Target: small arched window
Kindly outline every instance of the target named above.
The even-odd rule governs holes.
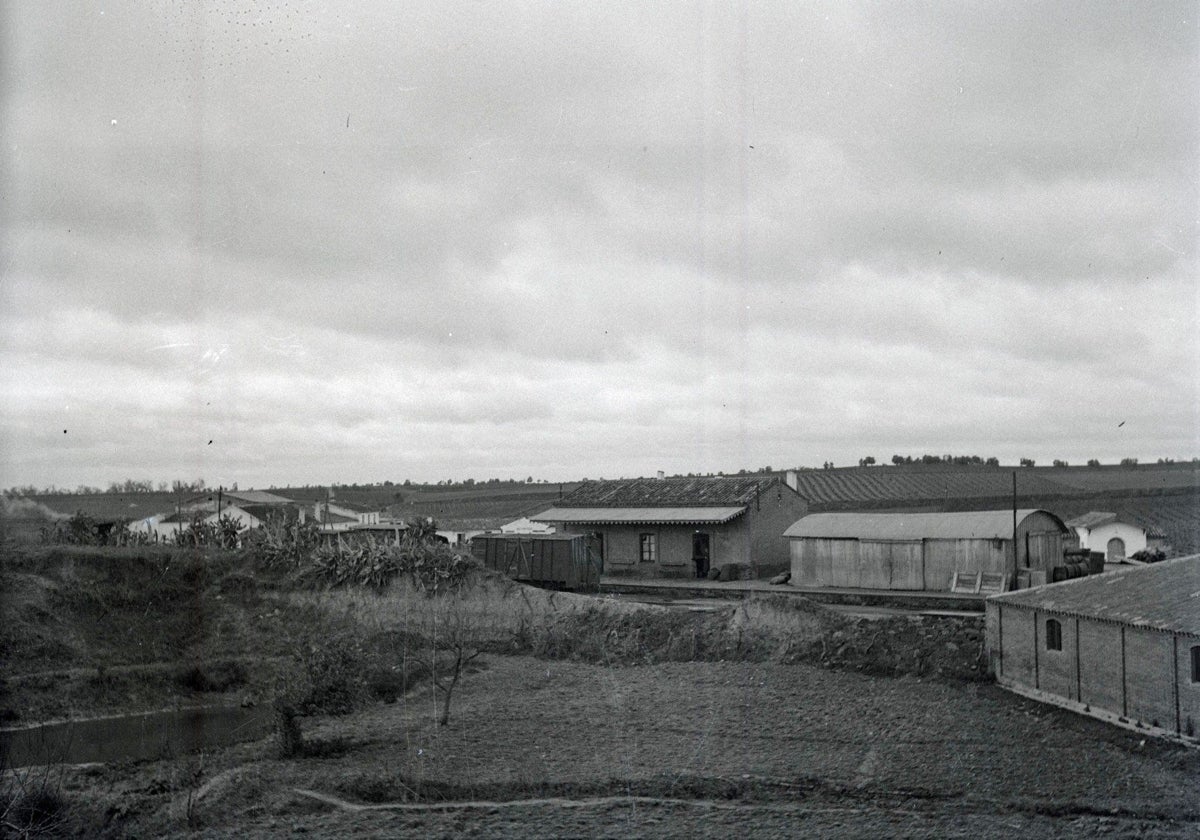
[[[1046,622],[1046,650],[1062,651],[1062,627],[1060,622],[1055,619],[1048,619]]]

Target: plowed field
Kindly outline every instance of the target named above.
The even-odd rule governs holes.
[[[1101,833],[1158,837],[1197,836],[1200,808],[1195,796],[1200,755],[1009,695],[996,687],[871,677],[798,665],[695,663],[616,667],[493,656],[462,686],[450,727],[434,726],[432,699],[422,691],[346,718],[309,722],[306,735],[314,757],[288,761],[274,759],[269,742],[245,745],[212,757],[204,770],[203,794],[193,798],[193,826],[204,836],[264,837],[303,832],[316,836],[669,837],[784,836],[1028,836],[1091,837]],[[137,833],[184,835],[183,791],[159,793],[148,777],[169,773],[170,767],[146,766],[138,776],[91,777],[88,785],[126,787],[142,815],[129,826]]]

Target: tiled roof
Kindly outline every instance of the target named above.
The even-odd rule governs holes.
[[[265,523],[268,517],[282,515],[285,519],[292,520],[297,518],[296,508],[281,508],[276,505],[254,504],[241,504],[227,503],[223,498],[220,512],[222,516],[235,516],[237,511],[246,513]],[[184,509],[180,512],[173,512],[163,517],[160,521],[167,523],[183,522],[188,523],[198,514],[206,518],[216,513],[216,504],[215,500],[211,503],[205,503],[193,505]]]
[[[269,518],[282,516],[285,521],[293,521],[298,518],[299,510],[294,507],[283,507],[273,504],[239,504],[237,507],[263,522],[267,522]]]
[[[448,518],[435,517],[434,521],[439,531],[451,531],[460,532],[476,530],[484,530],[497,529],[504,523],[505,519],[501,517]]]
[[[318,509],[312,518],[319,524],[337,524],[349,522],[358,522],[358,517],[343,515],[331,510],[325,510],[323,507]]]
[[[291,504],[293,500],[265,491],[250,490],[244,491],[212,488],[189,499],[183,503],[188,506],[198,502],[210,501],[215,503],[219,494],[223,505],[230,500],[251,504],[270,505],[280,505]]]
[[[1118,521],[1117,515],[1111,512],[1097,511],[1091,511],[1080,516],[1067,520],[1066,524],[1071,527],[1079,527],[1090,529],[1114,522]]]
[[[703,523],[718,524],[730,521],[746,511],[746,505],[720,507],[652,507],[552,508],[530,518],[536,522],[562,522],[602,524],[682,524]]]
[[[1113,621],[1135,626],[1200,635],[1200,554],[1136,567],[1124,571],[1108,573],[996,596],[988,600],[1055,613]]]
[[[246,491],[229,491],[223,491],[223,498],[234,498],[250,504],[276,505],[281,504],[289,504],[291,500],[281,496],[265,491],[258,491],[254,490]]]
[[[336,499],[329,503],[340,508],[358,513],[371,513],[380,511],[380,506],[371,506],[357,502],[347,501],[342,501]]]
[[[372,531],[391,532],[408,530],[408,525],[402,521],[395,520],[393,521],[382,521],[377,523],[367,524],[360,524],[351,526],[350,530],[355,531]]]
[[[934,513],[819,513],[806,516],[797,521],[784,532],[784,536],[794,537],[901,540],[937,539],[1013,539],[1013,510],[1008,510]],[[1034,513],[1048,513],[1034,509],[1017,510],[1018,523]]]
[[[572,507],[594,508],[607,507],[632,508],[697,506],[702,507],[745,505],[751,503],[757,495],[780,482],[776,477],[740,477],[709,477],[588,481],[556,503],[557,508]]]
[[[1148,537],[1157,538],[1165,537],[1165,533],[1159,528],[1144,521],[1141,517],[1101,511],[1092,511],[1067,521],[1067,525],[1074,528],[1079,527],[1091,530],[1108,524],[1123,523],[1144,530]]]

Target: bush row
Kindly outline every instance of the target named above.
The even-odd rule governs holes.
[[[307,562],[297,568],[297,579],[304,586],[330,588],[352,586],[381,590],[403,578],[420,592],[431,593],[455,590],[463,585],[469,574],[478,567],[473,558],[457,554],[443,544],[434,544],[408,539],[396,544],[368,540],[346,544],[341,542],[321,545],[314,550]]]

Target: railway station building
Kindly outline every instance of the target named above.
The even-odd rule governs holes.
[[[804,498],[776,476],[737,476],[640,479],[586,482],[548,509],[531,517],[532,521],[547,523],[564,533],[589,534],[597,537],[604,573],[656,577],[706,577],[715,567],[740,567],[751,577],[787,569],[789,552],[782,531],[808,510]]]

